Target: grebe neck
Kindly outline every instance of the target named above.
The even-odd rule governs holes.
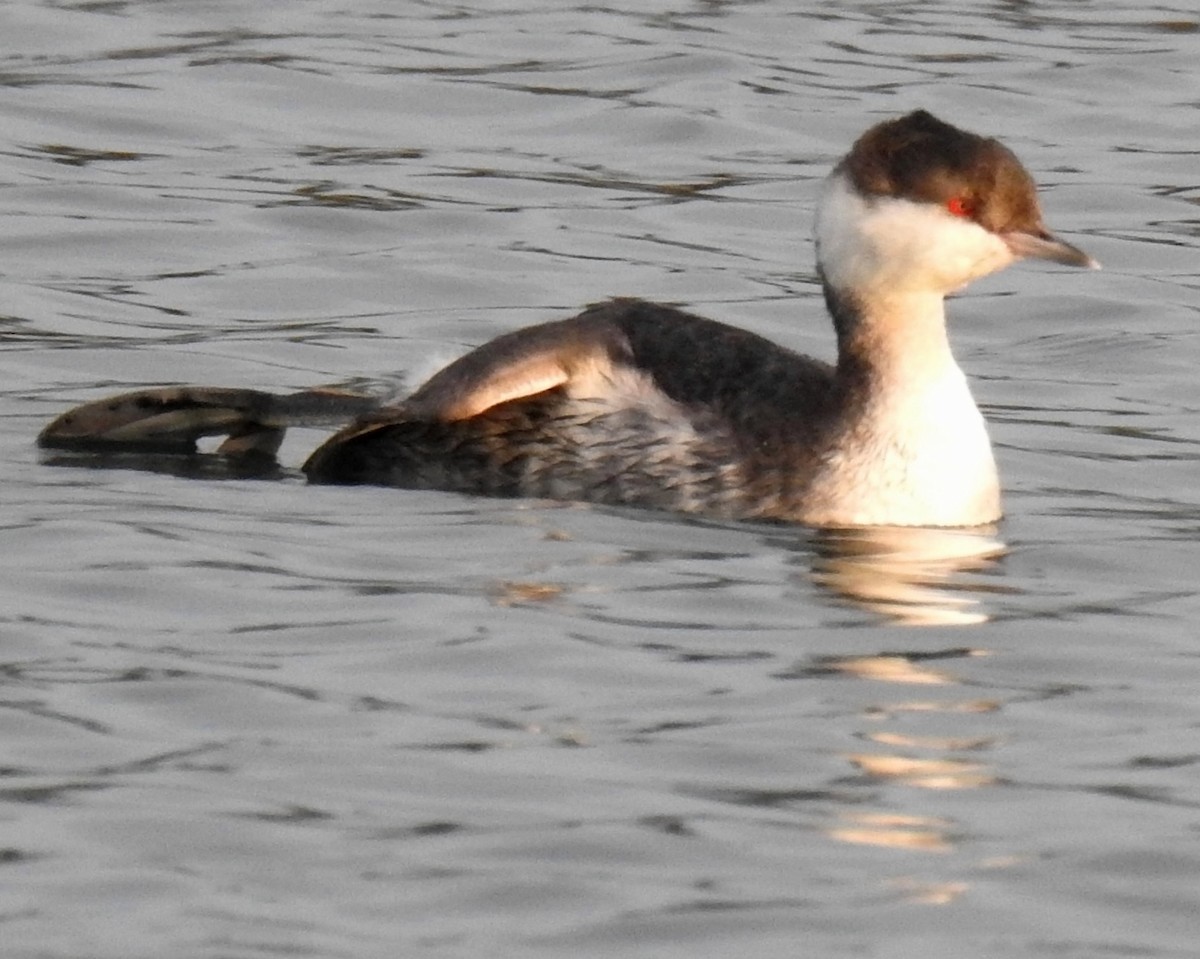
[[[901,389],[914,389],[949,372],[961,375],[951,350],[947,333],[944,297],[939,293],[918,290],[876,291],[866,294],[839,290],[823,278],[824,297],[837,335],[839,375],[857,380],[865,377],[876,387],[885,383]]]

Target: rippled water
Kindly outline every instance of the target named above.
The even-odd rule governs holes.
[[[0,471],[5,492],[0,559],[0,936],[6,957],[527,956],[1182,957],[1196,954],[1200,852],[1197,425],[1200,22],[1186,3],[647,3],[375,3],[15,2],[0,8],[0,344]],[[810,217],[817,180],[865,125],[917,106],[1006,140],[1043,182],[1049,223],[1106,264],[1099,275],[1019,266],[952,304],[956,347],[994,426],[1010,515],[994,536],[841,537],[621,511],[372,489],[306,488],[293,473],[270,483],[119,468],[64,468],[38,456],[32,438],[52,414],[110,391],[180,381],[289,389],[427,369],[465,346],[616,293],[674,301],[826,357],[833,350],[811,264]],[[282,458],[296,465],[320,433],[289,436]]]

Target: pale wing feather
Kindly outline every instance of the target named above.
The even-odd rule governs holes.
[[[400,406],[406,416],[447,422],[468,419],[504,403],[531,397],[561,387],[572,391],[610,373],[614,365],[630,355],[629,344],[620,329],[610,322],[594,321],[586,315],[526,328],[499,337],[458,359],[436,374]]]

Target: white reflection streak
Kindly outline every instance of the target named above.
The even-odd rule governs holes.
[[[988,570],[1008,549],[995,535],[994,528],[967,530],[895,527],[867,527],[821,533],[817,541],[818,551],[811,573],[815,582],[836,595],[866,609],[905,625],[968,625],[986,622],[989,617],[981,599],[986,593],[962,578],[964,573]]]

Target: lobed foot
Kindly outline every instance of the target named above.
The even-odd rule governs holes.
[[[37,441],[42,448],[58,449],[188,453],[195,451],[197,439],[207,436],[228,435],[218,452],[230,455],[257,454],[275,456],[285,432],[285,424],[277,423],[273,414],[276,398],[270,394],[248,389],[205,387],[166,387],[134,391],[83,404],[57,417],[42,430]]]

